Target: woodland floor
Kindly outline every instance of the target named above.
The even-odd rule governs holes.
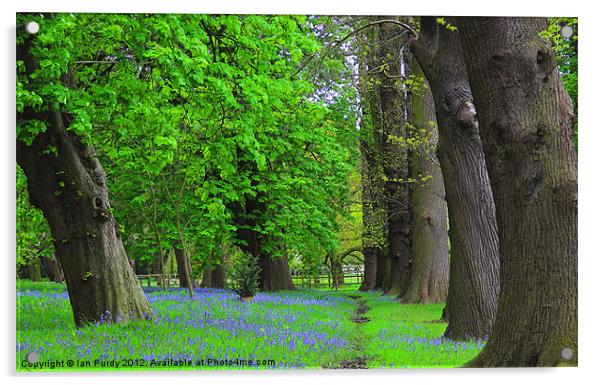
[[[145,290],[155,313],[154,320],[120,324],[98,323],[77,330],[74,326],[65,286],[46,282],[38,283],[19,281],[17,287],[16,350],[18,371],[117,370],[250,369],[299,368],[395,368],[418,367],[457,367],[473,358],[484,345],[484,341],[454,342],[440,338],[447,324],[438,321],[444,304],[414,305],[401,305],[392,298],[375,292],[308,290],[274,293],[260,293],[250,302],[240,302],[230,290],[196,289],[192,300],[180,289],[165,291],[153,288]],[[33,351],[38,353],[40,362],[73,360],[73,367],[33,369],[22,366],[26,354]],[[161,366],[171,360],[191,360],[192,366]],[[261,360],[259,365],[236,365],[237,360]],[[223,364],[209,364],[210,359],[231,361]],[[120,364],[117,368],[102,365],[102,363]],[[86,362],[91,362],[89,367],[77,365]]]

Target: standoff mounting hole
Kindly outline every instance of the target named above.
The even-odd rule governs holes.
[[[27,362],[31,364],[34,364],[38,362],[39,360],[39,355],[36,351],[27,353],[26,358]]]
[[[572,27],[568,25],[565,25],[561,27],[560,32],[561,36],[562,36],[565,38],[569,38],[574,34],[573,29]]]
[[[25,29],[27,33],[31,34],[35,34],[39,32],[40,27],[38,23],[34,21],[30,21],[25,25]]]
[[[573,356],[573,350],[570,348],[566,347],[562,349],[560,353],[562,359],[566,360],[570,360]]]

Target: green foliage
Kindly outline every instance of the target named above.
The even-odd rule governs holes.
[[[166,250],[183,237],[192,258],[203,265],[227,243],[235,243],[237,227],[232,208],[258,198],[267,210],[254,214],[258,232],[285,243],[288,250],[314,262],[337,246],[338,217],[345,209],[349,194],[347,183],[355,155],[355,92],[350,78],[335,79],[348,68],[341,56],[330,57],[319,74],[299,72],[300,64],[324,45],[313,32],[317,23],[327,23],[329,18],[312,19],[302,16],[55,14],[48,16],[18,15],[19,21],[37,20],[41,31],[33,37],[31,50],[41,67],[30,76],[24,76],[23,63],[18,63],[17,110],[62,111],[70,117],[69,129],[94,146],[107,174],[111,201],[117,221],[123,225],[123,240],[129,256],[137,260],[139,267],[149,269],[160,249]],[[28,143],[45,128],[43,122],[19,119],[16,137]],[[323,72],[332,80],[322,83],[313,80]],[[27,37],[20,33],[17,40],[22,43]]]
[[[52,241],[52,237],[45,218],[40,210],[32,206],[29,202],[29,197],[27,191],[26,178],[21,168],[17,166],[16,171],[16,230],[17,234],[16,245],[16,258],[17,268],[28,265],[37,258],[44,257],[52,257],[54,253],[54,247]]]
[[[458,29],[443,17],[437,17],[436,20],[437,24],[444,26],[447,29],[451,31],[455,31]]]
[[[573,127],[574,134],[573,141],[576,149],[578,149],[578,18],[562,17],[553,17],[549,19],[548,28],[539,35],[550,41],[553,45],[558,63],[560,75],[565,89],[572,100],[575,117]],[[573,34],[569,37],[562,36],[561,31],[564,26],[572,28]]]
[[[240,298],[255,296],[259,288],[259,276],[260,270],[257,257],[251,255],[246,253],[239,252],[233,254],[231,270],[229,274],[231,281],[231,286],[234,292],[238,294]]]

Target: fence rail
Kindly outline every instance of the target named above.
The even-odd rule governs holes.
[[[326,275],[309,276],[297,275],[292,275],[293,282],[296,286],[312,288],[321,288],[328,287],[326,288],[334,287],[333,280],[331,275],[326,274]],[[340,287],[348,285],[354,285],[361,284],[363,279],[363,274],[356,273],[354,274],[344,274],[336,287]]]
[[[321,274],[316,276],[302,275],[292,275],[293,283],[297,286],[311,288],[334,288],[332,276],[328,274]],[[147,287],[164,285],[166,288],[179,287],[179,279],[177,274],[167,274],[163,275],[159,274],[145,274],[143,275],[136,275],[137,279],[146,284]],[[336,287],[361,284],[363,279],[363,274],[359,273],[354,273],[350,274],[343,274],[340,281]]]
[[[163,274],[165,275],[157,274],[145,274],[143,275],[136,275],[136,278],[142,282],[146,282],[146,286],[149,287],[153,286],[152,283],[153,281],[158,286],[162,285],[161,281],[168,288],[173,287],[179,287],[179,279],[177,274]]]

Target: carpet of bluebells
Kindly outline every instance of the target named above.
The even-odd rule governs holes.
[[[424,322],[436,319],[441,313],[442,305],[402,305],[388,297],[361,293],[371,308],[368,315],[373,321],[362,324],[355,324],[351,319],[356,303],[343,292],[308,290],[258,294],[250,302],[241,301],[229,290],[195,289],[193,299],[184,290],[174,289],[167,291],[155,288],[144,289],[154,311],[153,320],[116,324],[101,322],[79,329],[75,328],[67,294],[64,285],[19,281],[17,287],[17,370],[24,370],[20,364],[28,352],[37,352],[40,360],[111,360],[136,359],[145,362],[145,366],[121,367],[117,369],[213,369],[259,369],[332,368],[341,362],[359,357],[367,357],[369,367],[447,367],[460,365],[475,356],[483,345],[482,341],[459,343],[440,339],[446,324]],[[243,360],[273,360],[273,362],[242,366],[229,364],[186,367],[149,367],[149,362],[172,360],[200,361],[209,359],[228,361]],[[114,368],[93,367],[79,370],[109,370]]]

